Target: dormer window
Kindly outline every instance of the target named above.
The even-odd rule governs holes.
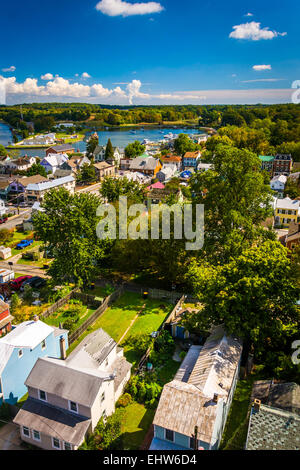
[[[43,340],[41,344],[41,348],[43,351],[46,347],[46,340]]]
[[[39,390],[39,399],[45,401],[47,401],[47,395],[45,391]]]
[[[21,349],[20,348],[18,352],[18,356],[20,359],[23,355],[23,350]]]
[[[69,410],[73,412],[78,413],[78,407],[77,403],[73,402],[74,401],[69,401]]]

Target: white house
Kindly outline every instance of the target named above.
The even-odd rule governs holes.
[[[275,176],[274,176],[270,182],[270,186],[272,190],[276,191],[278,193],[278,197],[283,197],[283,194],[284,190],[287,180],[287,176],[283,174]]]
[[[106,146],[97,146],[93,154],[95,159],[95,162],[100,162],[105,160],[105,156]],[[124,150],[117,147],[113,147],[115,164],[116,164],[117,168],[120,164],[120,160],[124,157]]]
[[[215,450],[219,447],[238,378],[242,351],[242,345],[238,338],[226,335],[221,325],[212,331],[211,335],[206,341],[203,347],[195,345],[190,348],[179,369],[175,376],[174,380],[164,386],[153,422],[154,426],[154,436],[149,450]]]
[[[177,167],[176,164],[170,165],[172,164],[166,164],[168,165],[163,165],[162,169],[158,172],[157,171],[156,177],[161,183],[165,182],[169,180],[173,177],[174,177],[177,171]]]
[[[87,435],[94,430],[101,417],[105,418],[115,412],[115,403],[123,392],[125,386],[130,377],[131,365],[123,356],[123,349],[117,346],[116,342],[103,330],[99,329],[86,337],[68,357],[63,359],[43,358],[38,359],[25,382],[28,389],[28,398],[14,419],[14,423],[20,426],[21,438],[25,441],[47,450],[77,450]]]
[[[56,188],[62,187],[66,188],[69,192],[73,194],[75,190],[75,179],[72,175],[68,176],[35,184],[29,184],[25,190],[25,198],[27,202],[31,201],[33,202],[37,201],[40,202],[43,200],[45,193],[51,189]]]
[[[3,200],[1,198],[0,201],[0,214],[1,218],[5,213],[6,215],[7,209]]]
[[[55,143],[55,133],[51,133],[47,134],[43,134],[37,135],[36,136],[25,139],[19,144],[17,145],[30,145],[34,146],[39,145],[53,145],[51,144]]]
[[[48,174],[49,172],[53,174],[61,165],[69,160],[69,158],[67,154],[63,153],[60,153],[56,154],[48,154],[40,163],[45,169]]]

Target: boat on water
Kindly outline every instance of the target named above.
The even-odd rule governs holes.
[[[164,135],[164,138],[167,139],[172,139],[176,138],[176,135],[170,132],[169,134]]]

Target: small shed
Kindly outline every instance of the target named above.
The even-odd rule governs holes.
[[[11,257],[11,248],[3,246],[0,246],[0,258],[2,259],[6,259],[10,257]]]
[[[6,269],[0,269],[0,283],[2,284],[14,279],[14,271]]]

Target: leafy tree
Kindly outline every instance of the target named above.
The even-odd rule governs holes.
[[[37,235],[53,253],[55,257],[49,269],[49,273],[56,281],[61,282],[75,281],[79,286],[83,283],[90,283],[94,276],[97,269],[97,265],[101,263],[106,253],[106,250],[110,250],[112,242],[108,241],[99,240],[96,233],[96,227],[99,219],[96,215],[96,211],[99,204],[99,200],[97,196],[88,193],[74,194],[69,193],[65,188],[56,189],[52,190],[46,193],[43,203],[44,212],[33,215]]]
[[[188,281],[193,287],[195,294],[203,305],[203,309],[193,315],[194,327],[208,329],[212,325],[224,324],[226,330],[231,334],[238,335],[257,344],[262,344],[267,337],[276,337],[285,325],[295,322],[298,317],[297,308],[295,304],[299,297],[300,292],[293,278],[290,260],[287,256],[287,251],[278,241],[267,241],[258,246],[252,246],[236,257],[230,259],[225,265],[211,264],[205,262],[199,263],[195,260],[191,263],[187,276]]]
[[[22,303],[20,298],[17,293],[16,293],[12,295],[11,300],[10,309],[12,313],[15,313],[18,308],[20,307],[21,303]]]
[[[86,146],[86,154],[89,159],[91,159],[93,158],[93,154],[95,150],[99,143],[99,139],[98,136],[94,136],[94,135],[89,138],[89,139]]]
[[[104,177],[100,190],[101,196],[109,202],[117,202],[120,196],[127,196],[130,201],[135,202],[140,202],[142,203],[145,199],[145,188],[137,182],[130,181],[125,177],[121,178]]]
[[[174,141],[174,149],[176,154],[181,156],[190,151],[195,151],[199,149],[200,147],[191,140],[188,135],[184,134],[179,134],[178,138]]]
[[[42,176],[47,177],[47,173],[44,167],[39,163],[34,163],[26,172],[26,176],[31,176],[38,175],[38,174]]]
[[[80,171],[78,172],[76,176],[76,180],[80,182],[92,182],[96,181],[96,175],[94,166],[90,164],[86,163],[84,163]]]
[[[110,139],[109,138],[106,146],[105,155],[105,160],[108,161],[113,161],[114,159],[114,152],[112,144]]]
[[[3,244],[7,244],[13,240],[13,234],[14,230],[4,229],[0,229],[0,243]]]
[[[190,187],[193,196],[192,199],[193,203],[203,204],[205,212],[205,232],[204,251],[218,262],[222,262],[230,256],[238,254],[244,248],[261,236],[266,236],[265,232],[261,235],[260,223],[272,214],[271,199],[271,190],[260,170],[260,161],[256,155],[247,150],[240,150],[231,146],[218,145],[216,149],[214,159],[214,170],[209,170],[195,175],[191,178]]]
[[[140,141],[135,141],[135,142],[128,144],[125,148],[125,154],[126,158],[133,158],[137,157],[141,155],[145,152],[146,147],[139,142]]]

